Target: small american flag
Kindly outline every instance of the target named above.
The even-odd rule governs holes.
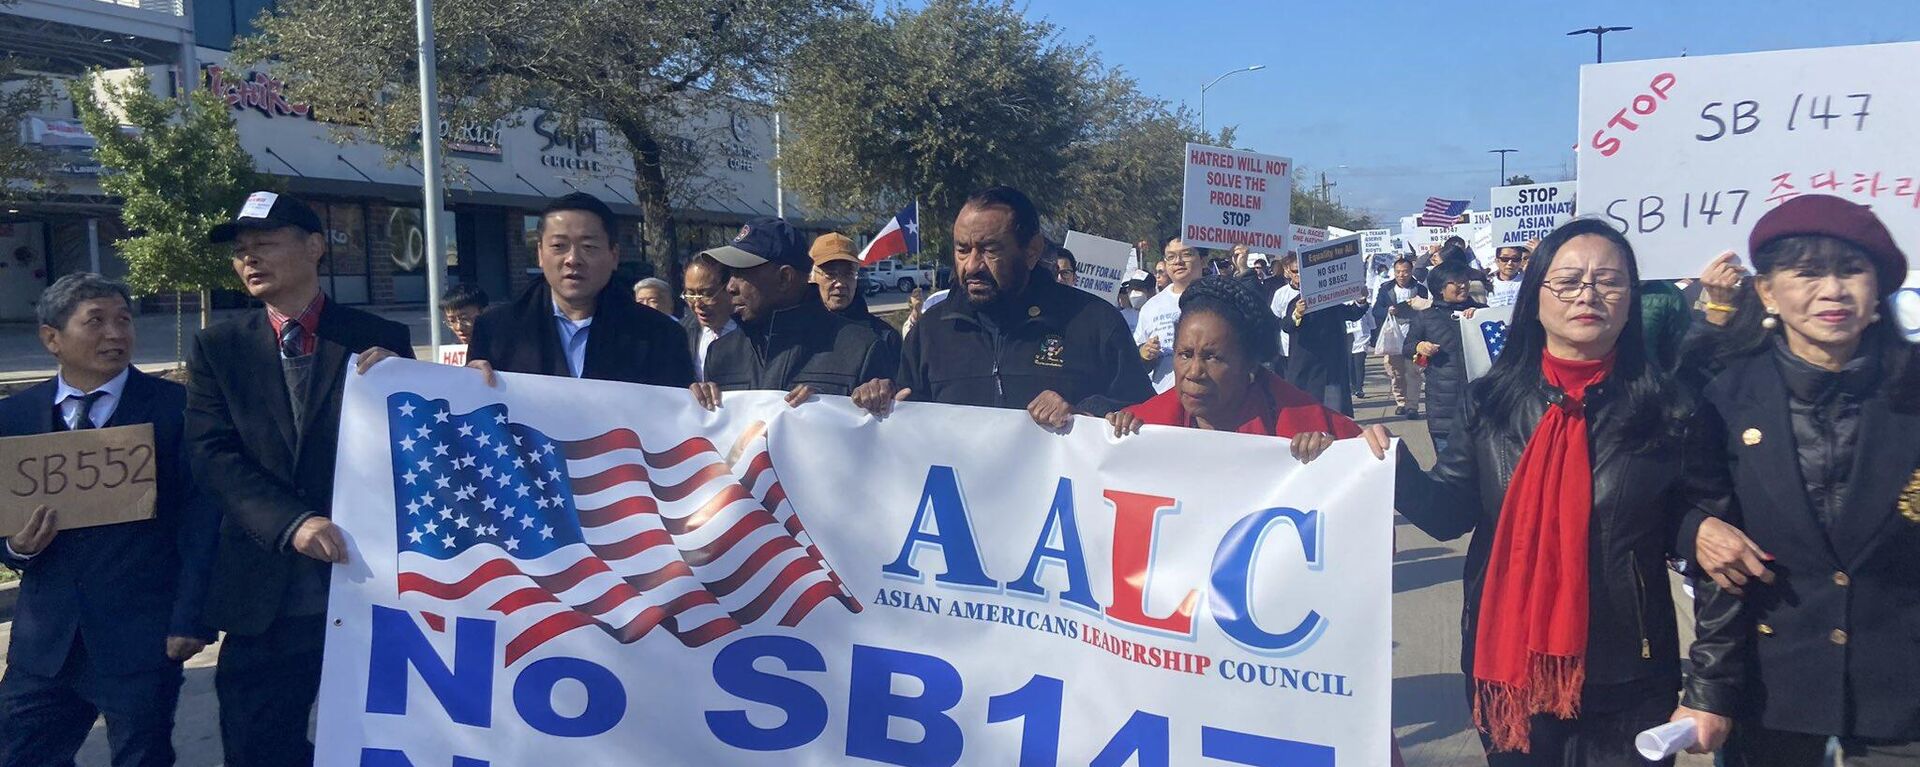
[[[1458,223],[1458,219],[1467,209],[1470,201],[1460,200],[1450,200],[1437,197],[1428,197],[1422,212],[1417,221],[1418,225],[1428,227],[1451,227]]]
[[[767,617],[792,627],[830,597],[854,613],[862,610],[806,534],[773,469],[762,423],[748,430],[724,457],[706,438],[691,438],[658,453],[646,449],[633,431],[620,427],[581,441],[562,441],[510,420],[505,405],[492,405],[464,414],[451,413],[445,402],[402,391],[388,399],[398,534],[398,591],[432,601],[450,611],[477,604],[502,615],[501,632],[510,636],[503,660],[508,666],[542,644],[574,629],[595,626],[624,644],[661,627],[692,648]],[[428,626],[441,631],[445,619],[428,611]]]
[[[1507,337],[1508,325],[1507,321],[1484,321],[1479,326],[1487,349],[1489,361],[1496,360],[1501,352]]]

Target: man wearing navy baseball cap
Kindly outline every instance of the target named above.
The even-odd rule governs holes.
[[[890,375],[898,363],[897,355],[870,326],[829,312],[810,280],[813,262],[806,243],[787,221],[777,218],[757,218],[745,224],[730,244],[703,251],[695,259],[724,269],[741,331],[720,337],[708,350],[704,381],[690,386],[697,403],[710,410],[718,406],[722,391],[751,390],[787,390],[789,405],[797,405],[816,394],[849,395],[858,384],[877,376]]]
[[[387,356],[413,356],[408,327],[328,300],[320,287],[318,265],[328,249],[321,220],[306,204],[288,195],[260,190],[250,195],[232,220],[211,230],[210,241],[231,244],[233,268],[249,295],[266,306],[200,331],[191,349],[183,442],[194,478],[219,507],[222,519],[204,613],[206,623],[226,632],[215,677],[225,764],[234,765],[311,764],[313,756],[306,726],[318,691],[331,565],[348,561],[344,536],[329,519],[346,366],[354,354],[361,373]]]

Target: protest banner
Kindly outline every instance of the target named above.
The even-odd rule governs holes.
[[[1385,229],[1369,229],[1357,232],[1362,238],[1362,252],[1370,257],[1386,255],[1390,256],[1396,253],[1392,242],[1393,234],[1391,230]]]
[[[1763,213],[1800,194],[1833,195],[1871,206],[1906,253],[1920,252],[1920,144],[1911,139],[1920,129],[1920,91],[1911,86],[1911,73],[1920,68],[1920,42],[1634,61],[1581,67],[1577,210],[1606,218],[1633,242],[1644,279],[1692,278],[1724,249],[1747,256],[1746,237]]]
[[[1493,247],[1526,247],[1531,240],[1543,238],[1553,230],[1575,216],[1576,181],[1495,187],[1491,189],[1491,205],[1490,216]]]
[[[1359,235],[1351,235],[1309,247],[1300,254],[1300,280],[1305,312],[1309,314],[1324,308],[1367,298],[1366,263]]]
[[[463,366],[467,363],[468,346],[464,344],[449,344],[440,346],[439,360],[441,364],[457,366]]]
[[[1429,227],[1417,225],[1418,216],[1406,216],[1401,219],[1401,235],[1404,245],[1420,254],[1424,255],[1429,247],[1443,242],[1447,237],[1454,236],[1458,225],[1446,227]]]
[[[504,373],[498,389],[443,366],[392,359],[346,382],[333,518],[349,539],[348,563],[334,567],[316,740],[319,764],[832,765],[873,762],[897,764],[1386,764],[1390,727],[1391,462],[1374,461],[1359,440],[1338,441],[1310,467],[1291,459],[1284,439],[1154,426],[1116,441],[1100,419],[1083,418],[1064,434],[1038,428],[1023,411],[906,403],[880,421],[835,396],[788,408],[777,392],[732,393],[714,413],[692,406],[682,390]],[[1168,454],[1183,456],[1180,472],[1164,471]]]
[[[1329,239],[1329,231],[1324,228],[1305,226],[1295,224],[1290,226],[1290,236],[1288,249],[1296,254],[1304,252],[1306,248],[1325,242]]]
[[[1476,309],[1470,318],[1456,313],[1459,324],[1463,350],[1463,360],[1468,380],[1480,378],[1488,372],[1504,346],[1514,307],[1510,305],[1501,307]]]
[[[1181,239],[1192,247],[1226,249],[1243,243],[1252,250],[1271,253],[1286,252],[1290,238],[1290,202],[1292,190],[1292,161],[1284,157],[1190,143],[1183,148],[1184,176]]]
[[[1120,285],[1127,273],[1126,266],[1133,252],[1133,246],[1123,242],[1099,237],[1076,231],[1069,231],[1062,245],[1074,254],[1077,266],[1075,286],[1111,303],[1118,294]]]
[[[151,519],[155,514],[157,468],[152,423],[76,430],[36,435],[0,438],[0,467],[5,467],[8,503],[0,504],[0,538],[20,533],[36,506],[45,505],[57,512],[57,529],[64,530]]]

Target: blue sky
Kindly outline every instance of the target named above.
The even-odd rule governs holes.
[[[1063,41],[1090,41],[1107,64],[1124,68],[1150,94],[1197,107],[1200,86],[1226,70],[1264,63],[1266,70],[1230,76],[1207,93],[1208,126],[1237,125],[1241,147],[1290,156],[1317,179],[1326,170],[1335,197],[1388,221],[1414,211],[1426,196],[1473,197],[1475,210],[1484,208],[1500,162],[1488,149],[1514,147],[1507,169],[1543,181],[1573,176],[1579,65],[1594,61],[1593,36],[1565,37],[1566,31],[1601,24],[1635,28],[1606,36],[1607,61],[1920,40],[1920,0],[1638,0],[1578,3],[1507,0],[1444,3],[1403,1],[1029,0],[1026,14],[1059,24]]]

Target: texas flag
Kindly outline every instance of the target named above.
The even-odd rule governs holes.
[[[880,232],[869,242],[859,255],[861,265],[871,265],[883,260],[901,255],[916,254],[920,248],[917,215],[917,201],[902,209],[884,225]]]

